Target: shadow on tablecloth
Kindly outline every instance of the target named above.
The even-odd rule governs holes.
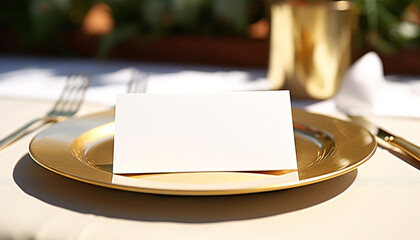
[[[263,193],[228,196],[194,197],[182,196],[171,196],[147,194],[110,189],[81,182],[67,178],[49,171],[35,163],[29,155],[25,155],[16,165],[13,174],[14,181],[25,193],[49,204],[78,212],[113,218],[147,221],[159,221],[193,223],[205,223],[260,218],[290,212],[320,204],[337,196],[351,186],[357,176],[357,169],[351,172],[336,178],[319,183],[292,189]]]

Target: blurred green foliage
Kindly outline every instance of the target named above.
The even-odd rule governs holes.
[[[16,35],[19,42],[18,45],[24,47],[43,47],[55,52],[63,53],[67,52],[62,37],[70,31],[81,29],[84,18],[91,7],[99,3],[105,3],[111,8],[114,21],[114,29],[103,37],[97,54],[104,57],[115,44],[130,39],[151,39],[171,34],[203,36],[224,36],[247,37],[247,27],[252,23],[263,18],[269,18],[268,13],[269,0],[126,0],[0,0],[0,32],[7,31]],[[352,0],[358,4],[360,10],[359,29],[357,36],[357,42],[359,46],[369,46],[381,52],[395,52],[402,48],[420,47],[420,28],[418,23],[407,20],[405,15],[408,6],[420,7],[420,0]]]
[[[420,20],[420,0],[352,0],[357,4],[360,11],[358,35],[357,36],[357,41],[359,46],[366,45],[372,47],[380,52],[389,53],[395,52],[402,48],[418,48],[420,45],[420,28],[419,24]],[[411,7],[412,11],[406,11],[409,6]],[[411,20],[416,20],[417,22],[409,21]]]
[[[115,26],[112,32],[103,38],[98,53],[99,56],[104,56],[114,44],[138,36],[144,41],[151,41],[156,38],[172,34],[182,35],[209,36],[229,36],[246,37],[247,26],[254,21],[260,19],[264,16],[264,1],[260,0],[156,0],[103,0],[102,2],[110,6],[115,23]]]

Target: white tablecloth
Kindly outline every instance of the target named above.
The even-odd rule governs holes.
[[[68,75],[72,73],[83,73],[91,75],[92,81],[85,97],[86,102],[105,104],[111,106],[115,105],[116,94],[127,92],[127,85],[136,69],[149,74],[147,89],[147,93],[176,93],[258,90],[271,90],[271,85],[266,76],[266,71],[261,69],[246,69],[169,64],[156,64],[132,62],[100,61],[73,59],[59,59],[0,56],[0,97],[7,97],[25,99],[32,99],[53,100],[57,99]],[[369,115],[414,117],[420,118],[420,111],[418,107],[420,103],[420,76],[384,76],[381,61],[376,53],[367,54],[354,64],[345,76],[341,87],[335,97],[329,100],[322,101],[292,100],[293,107],[302,107],[314,112],[324,113],[337,112],[344,110],[350,113]]]
[[[134,70],[145,72],[149,74],[147,93],[171,93],[194,92],[232,91],[249,90],[267,90],[271,87],[265,77],[265,71],[258,69],[238,69],[218,67],[196,66],[168,64],[147,64],[149,63],[83,60],[28,58],[8,56],[0,56],[0,96],[18,98],[52,100],[57,99],[68,75],[72,73],[88,74],[93,79],[85,97],[87,102],[106,104],[112,106],[115,102],[116,94],[125,93]]]
[[[24,137],[0,153],[0,239],[152,239],[178,238],[183,239],[386,239],[418,239],[417,220],[420,213],[420,163],[406,157],[402,159],[384,149],[379,148],[373,157],[355,171],[333,179],[316,184],[282,191],[246,195],[211,197],[179,197],[134,193],[108,189],[83,183],[60,176],[39,166],[28,155],[26,146],[35,132]],[[1,88],[0,105],[1,118],[0,136],[4,136],[27,121],[48,111],[52,106],[54,95],[49,98],[28,98],[24,96],[7,96]],[[371,117],[373,121],[420,145],[419,120],[414,118],[399,118]],[[99,76],[90,65],[82,61],[65,61],[60,63],[61,69],[52,67],[51,75],[63,80],[69,69],[76,66]],[[247,76],[240,79],[264,79],[264,70],[225,70],[221,74]],[[109,104],[88,101],[81,108],[80,115],[109,109]],[[1,65],[2,81],[6,81],[5,74],[13,74],[12,70],[21,71],[21,67],[15,67]],[[111,74],[128,67],[124,65],[103,63]],[[31,86],[31,73],[26,79],[15,87]],[[150,72],[154,69],[167,69],[145,64],[140,66]],[[37,60],[33,65],[49,67],[43,60]],[[120,90],[124,92],[126,79],[121,79]],[[344,117],[338,113],[325,110],[328,115]],[[250,80],[251,85],[265,86]],[[210,69],[207,74],[218,75]],[[198,70],[191,70],[190,74],[196,74]]]

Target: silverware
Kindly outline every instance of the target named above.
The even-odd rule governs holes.
[[[90,83],[90,77],[85,75],[76,74],[72,74],[67,78],[65,86],[61,93],[60,97],[55,103],[52,109],[45,116],[34,119],[12,133],[4,138],[0,142],[0,151],[4,149],[11,144],[17,140],[21,137],[28,133],[28,129],[36,123],[41,122],[43,125],[48,123],[52,123],[56,122],[61,121],[70,117],[77,113],[82,103],[84,98],[85,92]]]
[[[147,85],[149,76],[149,74],[145,72],[140,72],[136,70],[134,72],[133,70],[132,76],[127,86],[127,93],[145,93],[147,89]]]
[[[351,120],[357,124],[364,127],[374,135],[380,139],[384,140],[387,143],[401,150],[415,159],[420,161],[420,147],[404,139],[393,134],[388,132],[372,123],[362,116],[358,116],[348,115]]]

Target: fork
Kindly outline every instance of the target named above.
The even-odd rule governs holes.
[[[63,89],[59,98],[55,103],[53,107],[45,116],[34,119],[18,129],[0,141],[0,151],[4,149],[11,144],[17,140],[21,137],[28,133],[28,129],[36,123],[40,122],[44,125],[48,123],[53,123],[61,121],[66,119],[76,114],[80,107],[82,103],[84,98],[85,92],[90,83],[90,77],[85,75],[77,74],[70,74],[67,79],[65,86]]]
[[[145,72],[140,72],[136,70],[135,69],[132,73],[131,79],[127,85],[127,93],[145,93],[147,89],[147,85],[149,76],[149,74]]]

